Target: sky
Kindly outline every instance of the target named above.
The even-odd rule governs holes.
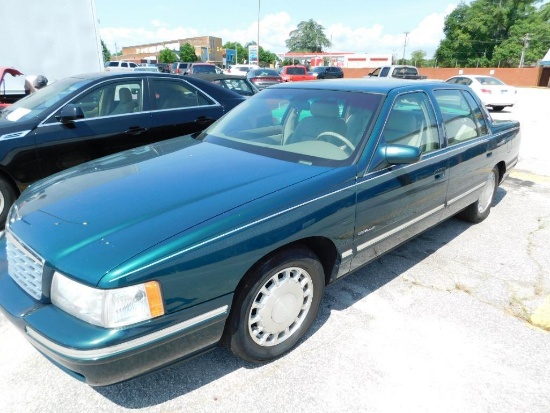
[[[221,38],[223,43],[236,41],[244,45],[258,39],[258,20],[260,25],[259,36],[260,47],[274,53],[283,53],[287,51],[285,43],[291,31],[295,30],[300,22],[312,19],[324,27],[325,36],[332,42],[332,47],[323,50],[329,52],[346,52],[384,54],[393,54],[400,59],[404,53],[408,58],[413,50],[424,50],[427,58],[431,58],[443,37],[444,18],[458,5],[459,1],[439,0],[394,0],[390,2],[363,0],[308,0],[214,0],[198,1],[166,0],[95,0],[96,12],[99,23],[100,36],[112,53],[120,51],[123,46],[139,45],[207,35]]]

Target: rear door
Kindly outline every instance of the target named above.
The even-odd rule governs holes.
[[[387,116],[383,121],[383,129],[367,173],[358,179],[357,192],[357,209],[354,247],[356,254],[352,261],[352,269],[359,267],[441,220],[443,214],[448,181],[448,160],[442,148],[442,142],[433,105],[428,95],[422,92],[412,92],[397,95]],[[419,147],[422,152],[422,159],[414,164],[392,165],[386,164],[384,155],[387,145],[402,145]]]
[[[446,204],[455,210],[459,210],[476,201],[489,173],[495,164],[490,138],[490,133],[485,113],[469,90],[447,89],[433,91],[440,108],[442,117],[449,161],[449,184]]]

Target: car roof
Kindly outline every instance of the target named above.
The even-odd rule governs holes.
[[[350,78],[346,79],[333,79],[315,80],[304,82],[288,82],[271,86],[270,89],[282,88],[303,89],[335,90],[346,91],[389,93],[391,90],[400,89],[420,90],[439,86],[452,87],[459,87],[462,85],[453,85],[437,80],[415,80],[395,79],[361,78]]]

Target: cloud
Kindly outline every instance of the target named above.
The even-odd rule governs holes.
[[[210,31],[206,34],[203,29],[199,29],[188,26],[184,27],[171,27],[166,23],[160,20],[152,20],[149,27],[134,29],[121,27],[100,28],[100,34],[110,51],[121,50],[122,46],[140,45],[208,35],[222,38],[222,42],[236,41],[244,45],[258,39],[258,21],[253,21],[247,26],[234,30],[223,29]],[[401,57],[405,39],[405,32],[395,33],[388,33],[383,25],[375,24],[370,27],[351,27],[340,23],[325,26],[325,36],[334,43],[330,50],[337,52],[380,53],[391,53]],[[432,56],[443,37],[443,29],[445,16],[452,12],[457,5],[449,5],[443,13],[432,13],[426,16],[416,27],[409,30],[406,49],[408,57],[413,50],[424,50],[428,57]],[[286,52],[286,42],[291,31],[296,29],[297,23],[292,21],[291,15],[285,11],[273,14],[269,14],[260,19],[260,45],[266,50],[276,53]]]

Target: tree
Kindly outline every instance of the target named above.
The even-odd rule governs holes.
[[[417,67],[421,67],[426,65],[426,52],[422,50],[416,50],[411,53],[411,64],[417,66]]]
[[[178,57],[175,52],[166,48],[162,50],[161,50],[158,56],[158,62],[161,63],[172,63],[178,61]]]
[[[465,66],[487,67],[492,66],[516,66],[524,44],[522,39],[529,30],[540,34],[536,40],[537,45],[531,52],[537,51],[544,39],[549,20],[543,17],[549,14],[548,6],[542,7],[540,11],[533,6],[541,0],[475,0],[469,6],[462,2],[445,20],[444,29],[445,38],[441,42],[434,55],[439,65],[448,67]]]
[[[324,27],[315,22],[312,18],[308,21],[303,21],[298,24],[297,29],[290,32],[289,37],[286,41],[286,46],[290,52],[322,52],[322,47],[330,47],[331,43],[324,34]]]
[[[103,57],[103,61],[106,62],[110,61],[111,57],[111,55],[106,45],[103,40],[101,40],[102,52]]]
[[[186,43],[182,46],[180,46],[180,61],[187,62],[195,62],[200,60],[201,59],[197,56],[196,56],[194,47],[190,44]]]

